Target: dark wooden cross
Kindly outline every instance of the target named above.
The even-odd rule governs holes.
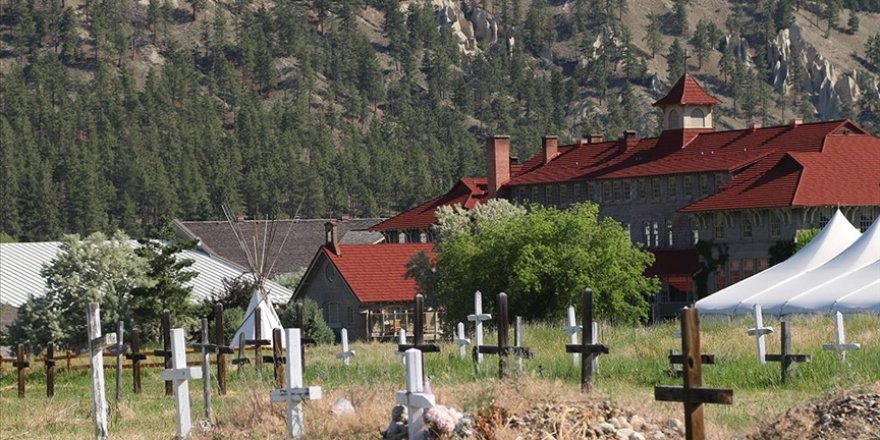
[[[141,393],[142,388],[141,383],[141,379],[142,375],[140,362],[146,359],[146,353],[140,352],[140,335],[138,330],[132,331],[130,352],[125,355],[126,358],[132,361],[133,387],[133,392],[137,394]]]
[[[227,391],[226,368],[226,354],[232,354],[233,350],[225,341],[223,313],[223,305],[218,303],[214,305],[215,334],[216,346],[212,347],[216,350],[217,358],[217,371],[219,390],[219,395],[225,395]]]
[[[50,342],[47,345],[46,354],[44,364],[47,381],[47,397],[53,397],[55,394],[55,369],[56,361],[54,355],[55,349],[54,343]]]
[[[306,328],[305,330],[304,304],[301,300],[295,303],[296,313],[296,328],[301,329],[301,343],[300,347],[301,353],[301,364],[303,369],[305,369],[305,344],[315,345],[316,341],[310,337],[305,337]]]
[[[531,352],[527,347],[510,346],[508,340],[509,324],[508,319],[508,303],[506,293],[502,292],[497,295],[498,336],[496,346],[483,345],[473,347],[473,356],[476,369],[478,366],[477,358],[480,353],[485,354],[495,354],[499,356],[499,378],[503,379],[507,376],[508,356],[512,354],[516,356],[529,358],[533,356]]]
[[[580,344],[566,344],[566,353],[577,353],[581,354],[581,392],[590,392],[593,373],[593,359],[597,357],[601,354],[607,354],[609,351],[608,347],[602,344],[593,344],[593,291],[588,288],[584,290],[582,297],[582,336]]]
[[[11,364],[17,369],[18,385],[18,398],[25,398],[25,381],[26,377],[25,373],[25,369],[29,368],[30,364],[27,358],[23,343],[17,346],[17,355],[16,360]]]
[[[398,344],[398,351],[402,353],[409,349],[415,348],[419,350],[423,353],[431,353],[440,352],[440,347],[435,344],[425,344],[424,339],[424,296],[421,294],[416,294],[414,301],[414,305],[415,309],[413,322],[414,330],[413,344]]]
[[[802,354],[790,354],[791,348],[791,338],[786,321],[780,321],[781,350],[781,354],[767,354],[765,357],[766,361],[771,362],[780,362],[781,368],[781,377],[782,383],[785,383],[787,379],[787,370],[792,363],[798,362],[811,362],[811,356]]]
[[[683,364],[684,355],[677,353],[673,350],[670,350],[668,357],[670,365],[670,375],[674,377],[683,377],[683,370],[675,367]],[[700,356],[702,365],[715,365],[715,354],[701,354]]]
[[[283,354],[282,340],[283,341],[281,328],[275,328],[273,331],[273,354],[266,360],[273,363],[274,367],[274,376],[276,383],[276,388],[280,389],[285,388],[284,371],[284,366],[287,360]]]
[[[161,330],[163,341],[163,350],[153,350],[153,356],[160,356],[164,358],[164,369],[171,369],[172,355],[170,347],[171,343],[170,312],[166,309],[162,312],[161,325]],[[165,396],[173,396],[173,381],[165,381]]]
[[[705,430],[702,405],[706,403],[733,404],[733,391],[729,389],[702,388],[699,320],[696,308],[685,307],[680,314],[682,333],[683,379],[684,387],[666,386],[655,386],[655,401],[668,401],[683,402],[685,411],[686,440],[703,440],[705,436]]]
[[[262,352],[262,346],[271,345],[271,341],[263,338],[262,331],[262,310],[259,306],[254,309],[253,315],[254,319],[254,339],[245,340],[245,343],[254,346],[254,363],[258,374],[262,374],[263,361]]]

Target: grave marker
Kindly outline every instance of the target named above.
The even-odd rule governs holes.
[[[263,358],[261,353],[263,345],[271,345],[271,341],[262,338],[262,309],[258,306],[254,311],[254,339],[249,340],[245,340],[245,344],[250,344],[254,346],[255,361],[254,362],[258,374],[262,375]]]
[[[30,363],[27,359],[27,355],[23,344],[18,344],[16,360],[12,363],[15,368],[17,368],[18,398],[25,398],[25,384],[26,378],[25,369],[29,368]]]
[[[760,304],[754,304],[754,312],[755,327],[750,329],[747,331],[748,335],[756,337],[757,356],[759,363],[763,364],[766,363],[766,352],[764,336],[773,333],[774,331],[772,327],[764,327],[763,322],[762,309]]]
[[[292,439],[304,436],[303,401],[308,400],[320,400],[322,396],[322,391],[320,386],[303,387],[301,356],[300,328],[285,329],[287,346],[286,364],[286,381],[289,388],[276,389],[271,391],[270,398],[272,402],[286,402],[288,417],[288,434]]]
[[[237,374],[241,376],[242,365],[250,363],[250,361],[245,355],[245,338],[244,333],[239,333],[238,357],[232,360],[232,364],[237,365]]]
[[[515,346],[518,353],[522,346],[522,320],[521,316],[515,316],[514,337]],[[523,357],[516,354],[517,373],[521,373],[523,370]]]
[[[172,382],[177,416],[177,439],[188,439],[191,429],[190,401],[188,379],[202,379],[202,371],[197,367],[187,367],[185,338],[183,329],[177,328],[171,330],[171,338],[172,368],[163,370],[160,377],[167,382]]]
[[[465,323],[459,322],[457,328],[456,339],[455,337],[454,342],[459,348],[459,356],[463,361],[466,357],[466,345],[470,344],[470,340],[466,338],[464,324]]]
[[[124,325],[122,321],[117,322],[117,343],[115,346],[116,361],[115,390],[115,400],[117,403],[121,400],[122,390],[122,381],[123,359],[126,350],[123,341],[124,329]]]
[[[284,367],[285,359],[283,354],[282,329],[276,327],[273,331],[272,345],[273,351],[272,356],[264,356],[264,361],[269,362],[273,364],[273,373],[276,384],[276,388],[284,388],[285,384],[284,379]]]
[[[484,314],[482,308],[482,296],[480,291],[476,291],[474,295],[474,314],[468,315],[467,317],[468,321],[475,322],[475,346],[479,346],[483,345],[483,321],[490,320],[492,315],[488,314]],[[482,354],[478,352],[476,362],[481,363],[483,358]]]
[[[787,379],[787,370],[792,363],[801,362],[811,362],[811,355],[794,354],[790,354],[791,348],[791,336],[786,321],[780,322],[781,336],[781,354],[766,354],[766,360],[770,362],[780,362],[781,370],[781,378],[783,383],[785,383]]]
[[[667,386],[655,386],[655,401],[668,401],[683,402],[685,411],[686,440],[703,440],[705,436],[705,430],[702,405],[706,403],[733,404],[733,390],[702,388],[700,345],[699,321],[696,309],[685,307],[680,314],[682,333],[682,355],[684,359],[683,387]]]
[[[201,323],[201,332],[202,370],[203,391],[204,407],[204,415],[207,420],[211,420],[212,413],[210,369],[210,347],[208,334],[209,332],[207,318],[202,318]]]
[[[567,310],[567,323],[568,325],[562,328],[562,332],[569,335],[569,345],[573,345],[577,344],[577,333],[581,332],[582,330],[581,326],[577,325],[575,315],[575,309],[573,306],[569,306]],[[571,354],[572,360],[574,366],[578,365],[579,354],[575,352]]]
[[[160,356],[164,358],[164,368],[168,369],[172,368],[172,362],[171,357],[172,355],[170,346],[171,342],[170,314],[169,310],[165,309],[162,314],[161,323],[161,329],[163,341],[163,350],[154,350],[153,352],[154,356]],[[173,394],[172,383],[171,381],[165,381],[165,395],[170,396]]]
[[[406,364],[405,350],[400,350],[400,346],[401,347],[406,345],[406,331],[403,327],[398,330],[398,345],[394,351],[395,355],[401,356],[401,360],[404,365]]]
[[[415,297],[414,330],[413,344],[400,344],[398,347],[398,351],[402,352],[414,348],[424,353],[440,352],[440,347],[434,344],[425,344],[424,339],[424,327],[423,323],[424,315],[424,296],[418,293]]]
[[[219,390],[219,395],[226,395],[227,390],[226,369],[226,354],[232,354],[234,350],[226,344],[224,331],[223,308],[223,304],[215,304],[214,308],[215,326],[215,333],[217,360],[217,370]]]
[[[126,358],[132,360],[133,388],[133,393],[138,394],[142,391],[141,382],[141,367],[140,362],[146,359],[146,354],[141,352],[140,351],[140,343],[139,332],[136,330],[132,332],[131,343],[131,353],[125,355]]]
[[[582,299],[582,328],[584,332],[581,344],[572,344],[566,345],[566,352],[581,354],[581,392],[589,392],[591,389],[591,383],[595,368],[594,359],[601,354],[607,354],[609,351],[607,346],[593,342],[596,338],[594,332],[598,329],[593,324],[593,294],[592,290],[588,288],[583,290]]]
[[[98,303],[89,303],[87,311],[88,333],[90,360],[91,392],[93,421],[95,425],[95,435],[97,440],[106,440],[108,436],[108,427],[107,422],[108,408],[105,391],[103,349],[116,343],[116,334],[112,333],[102,336],[100,314],[100,307]]]
[[[349,349],[349,345],[347,329],[343,328],[341,331],[341,341],[342,351],[336,354],[336,358],[342,359],[344,365],[346,366],[350,365],[350,357],[355,356],[355,351]]]
[[[408,440],[424,440],[428,431],[424,421],[424,412],[435,405],[435,398],[433,394],[425,392],[424,385],[422,352],[416,349],[408,349],[405,354],[406,362],[406,390],[396,392],[396,403],[407,407],[408,421]]]
[[[54,342],[49,342],[47,346],[46,355],[44,362],[47,380],[47,397],[54,397],[55,393],[55,369],[56,361],[54,355]]]
[[[835,325],[836,341],[835,343],[823,344],[823,350],[838,352],[841,361],[846,361],[846,351],[856,350],[860,350],[860,344],[856,343],[846,343],[844,321],[843,316],[841,312],[836,312],[835,319]]]
[[[508,357],[511,353],[516,356],[532,357],[532,353],[525,347],[510,346],[508,342],[509,325],[508,320],[508,305],[506,293],[502,292],[497,295],[498,327],[498,338],[497,346],[475,345],[473,348],[473,356],[475,363],[475,369],[478,369],[478,356],[480,353],[487,354],[497,354],[499,357],[499,378],[503,379],[507,376]]]

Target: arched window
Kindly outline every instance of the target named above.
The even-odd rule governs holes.
[[[690,116],[692,120],[691,125],[696,128],[701,128],[705,127],[705,115],[703,111],[699,108],[694,108],[691,112]]]
[[[668,115],[667,128],[670,129],[676,129],[680,128],[680,116],[677,110],[671,110]]]

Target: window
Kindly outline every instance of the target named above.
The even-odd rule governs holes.
[[[539,189],[536,185],[531,188],[532,192],[531,199],[530,201],[533,203],[539,203]]]
[[[568,185],[562,183],[559,187],[559,204],[561,208],[566,208],[569,206],[568,189]]]
[[[623,181],[622,184],[623,200],[626,201],[631,201],[632,199],[632,185],[630,181]]]
[[[652,199],[655,201],[659,201],[661,198],[661,186],[660,179],[656,178],[655,178],[653,179],[652,180]]]
[[[323,311],[325,322],[332,327],[333,326],[339,327],[341,325],[339,311],[339,304],[335,302],[329,302],[324,305],[324,309]]]
[[[641,201],[646,199],[646,180],[642,179],[638,179],[637,186],[638,197]]]
[[[626,236],[629,241],[632,242],[631,229],[631,225],[628,223],[623,223],[622,225],[625,231]]]
[[[676,129],[680,128],[680,120],[681,118],[677,110],[671,110],[668,115],[667,128],[670,129]]]
[[[643,232],[644,242],[646,246],[650,246],[651,244],[651,231],[650,227],[651,225],[649,221],[643,221]]]
[[[400,231],[398,234],[398,243],[406,243],[406,235],[404,231]]]
[[[744,279],[754,275],[755,271],[755,260],[751,258],[743,259],[743,277]]]
[[[692,120],[691,123],[691,127],[698,128],[705,128],[705,115],[703,111],[699,108],[694,108],[691,112],[690,116]]]
[[[824,228],[827,224],[830,219],[824,214],[821,214],[819,218],[819,228]]]
[[[520,202],[526,199],[528,195],[527,192],[527,188],[523,186],[522,186],[518,188],[518,198],[517,198]]]
[[[866,213],[862,213],[860,216],[859,227],[861,232],[864,232],[871,226],[872,222],[870,215]]]
[[[427,243],[428,241],[428,236],[427,232],[423,231],[422,230],[419,234],[419,243]]]
[[[672,220],[666,220],[666,225],[667,245],[670,247],[674,246],[673,245],[673,224]]]
[[[707,194],[709,191],[709,182],[708,175],[703,174],[699,176],[700,193],[703,194]]]
[[[613,194],[613,201],[617,202],[623,200],[622,193],[621,182],[617,180],[616,180],[612,182]]]
[[[695,244],[699,241],[700,237],[700,228],[699,221],[695,218],[691,218],[691,227],[693,238],[693,244]]]
[[[587,186],[587,199],[593,201],[597,201],[599,200],[598,195],[596,192],[596,184],[593,182],[589,182]]]
[[[772,237],[777,237],[781,236],[782,230],[782,222],[780,217],[771,212],[769,221],[770,225],[770,233]]]
[[[690,176],[685,176],[683,180],[683,188],[684,196],[687,197],[691,197],[693,192],[693,184],[692,177]]]
[[[725,235],[725,229],[724,220],[721,216],[717,216],[714,223],[714,231],[715,239],[723,239]]]
[[[729,262],[729,271],[730,283],[733,284],[739,281],[741,276],[741,268],[739,260],[734,259]]]
[[[551,185],[546,185],[545,188],[545,197],[544,204],[548,206],[550,206],[554,204],[553,191],[553,186]]]
[[[759,272],[765,270],[769,267],[769,259],[765,257],[763,257],[758,259],[758,263],[757,268]]]
[[[606,182],[602,182],[602,201],[603,203],[607,203],[612,201],[612,187],[611,182],[605,181]]]
[[[716,174],[714,177],[714,182],[715,186],[714,190],[717,191],[723,183],[723,176],[720,174]]]
[[[583,201],[583,184],[579,183],[577,183],[573,185],[573,193],[572,202],[574,203],[578,203],[582,201]]]
[[[753,238],[753,229],[752,220],[745,215],[741,219],[742,235],[743,238]]]
[[[669,177],[667,181],[667,198],[671,200],[675,200],[677,195],[677,179],[674,177]]]
[[[324,268],[324,271],[325,277],[329,284],[331,285],[335,282],[336,278],[336,270],[332,264],[328,262]]]
[[[354,321],[354,311],[352,307],[348,307],[347,310],[347,324],[351,325]]]
[[[659,225],[657,221],[652,222],[652,229],[654,241],[654,245],[655,247],[659,247]]]

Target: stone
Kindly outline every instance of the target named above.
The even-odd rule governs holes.
[[[598,425],[602,432],[606,434],[610,434],[615,432],[616,428],[612,424],[607,422],[603,422]]]
[[[682,433],[684,432],[684,427],[681,421],[675,418],[671,418],[666,421],[666,427],[668,428],[676,431]]]
[[[613,417],[608,420],[608,422],[616,429],[621,429],[622,427],[621,423],[620,422],[617,417]]]
[[[616,433],[617,438],[623,440],[629,440],[631,434],[635,432],[631,429],[619,429]]]
[[[644,435],[642,433],[638,432],[634,432],[631,434],[630,435],[628,440],[646,440]]]
[[[651,434],[651,439],[654,440],[662,440],[666,438],[665,434],[661,431],[656,431]]]
[[[629,422],[633,429],[637,430],[641,430],[645,425],[645,420],[638,415],[633,415],[632,417],[631,415]]]
[[[330,409],[331,413],[336,416],[343,416],[352,415],[355,413],[355,409],[350,401],[344,398],[338,398],[333,404]]]

